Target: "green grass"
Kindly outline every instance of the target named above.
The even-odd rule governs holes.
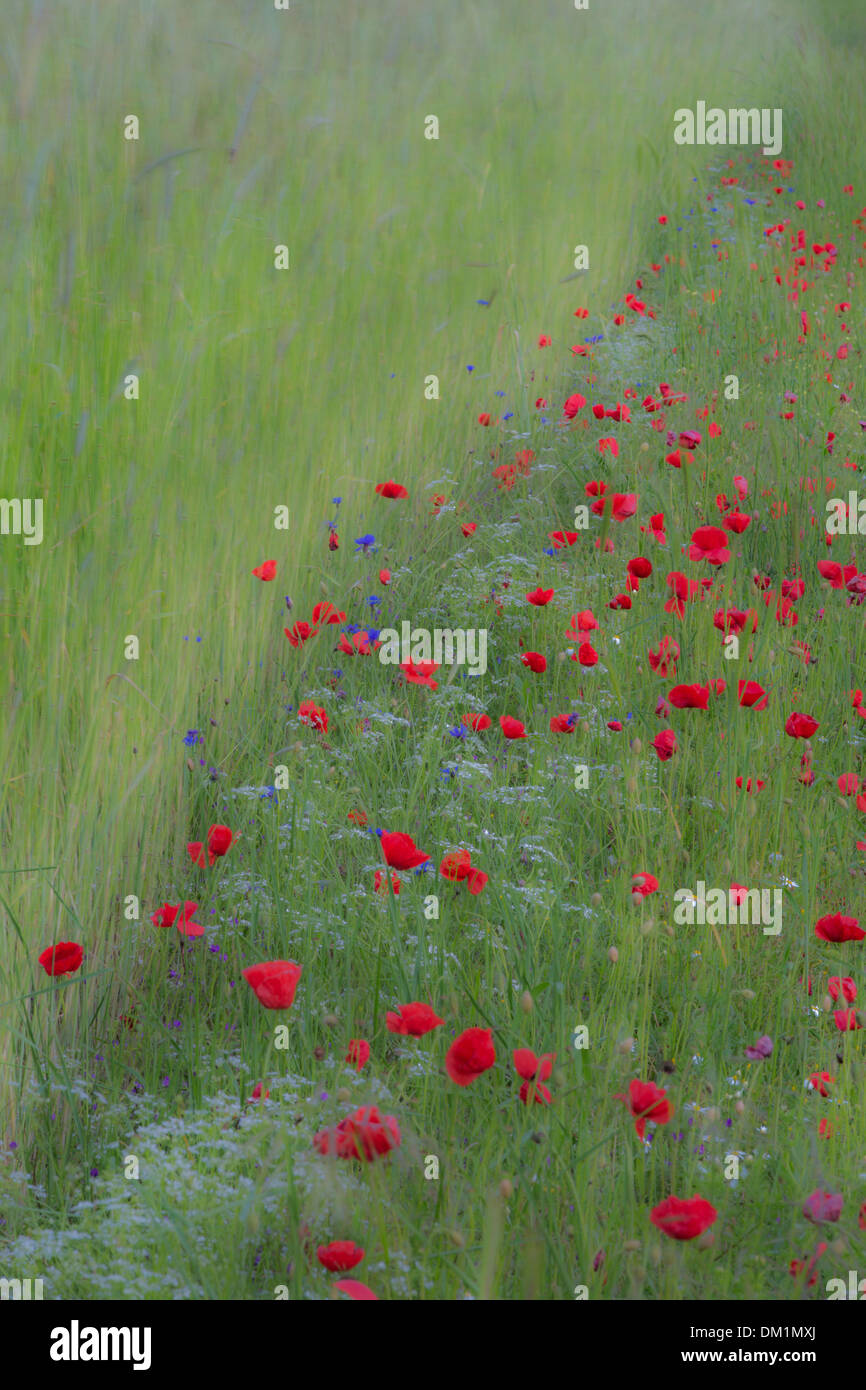
[[[798,1298],[787,1264],[817,1243],[799,1208],[816,1185],[846,1193],[846,1210],[819,1281],[864,1265],[863,1046],[819,1010],[828,974],[857,975],[862,946],[824,947],[811,933],[822,911],[866,912],[852,848],[858,812],[836,796],[835,777],[864,767],[846,696],[864,668],[861,611],[819,585],[813,565],[826,554],[799,477],[856,478],[862,401],[840,407],[814,348],[838,298],[852,299],[852,356],[833,380],[856,379],[859,269],[850,221],[862,201],[856,11],[718,5],[697,14],[673,3],[570,10],[566,4],[456,4],[174,5],[6,6],[1,157],[13,190],[1,234],[5,495],[45,498],[44,544],[0,538],[7,719],[0,734],[3,934],[0,1209],[4,1273],[45,1278],[47,1296],[271,1298],[327,1297],[329,1278],[307,1257],[317,1244],[351,1236],[368,1251],[356,1274],[386,1298],[569,1298],[580,1284],[595,1298]],[[412,687],[372,658],[332,655],[334,627],[294,652],[281,632],[324,597],[362,623],[371,593],[383,595],[382,625],[488,627],[490,671],[466,687],[443,669],[437,692]],[[724,661],[709,604],[689,606],[683,623],[662,613],[667,568],[696,572],[679,549],[740,472],[762,517],[737,543],[732,603],[761,607],[752,665]],[[697,101],[782,107],[794,188],[770,213],[756,169],[672,144],[673,110]],[[837,243],[856,288],[836,272],[803,298],[816,326],[805,345],[761,234],[797,197],[828,204],[805,225]],[[555,421],[570,390],[610,403],[663,380],[691,396],[668,423],[705,433],[698,464],[676,473],[636,399],[633,425],[564,430],[539,424],[538,395]],[[462,845],[491,877],[483,893],[407,875],[396,902],[372,893],[378,847],[346,818],[357,807],[377,826],[408,831],[434,859]],[[672,927],[672,890],[697,883],[771,885],[788,876],[783,932]],[[660,682],[643,655],[667,631],[680,641],[679,681],[726,676],[730,688],[709,713],[673,712],[680,753],[664,765],[650,752]],[[404,1143],[386,1163],[360,1170],[313,1153],[312,1134],[368,1102],[398,1116]],[[641,499],[612,556],[586,538],[563,558],[542,551],[597,476]],[[283,1053],[239,971],[245,963],[288,956],[305,966]],[[720,1211],[709,1250],[657,1238],[646,1212],[666,1195],[701,1191]],[[666,1084],[677,1111],[646,1156],[616,1095],[636,1076]],[[464,1092],[443,1078],[449,1037],[472,1024],[494,1029],[497,1067]],[[780,578],[798,561],[808,584],[797,629],[779,628],[748,587],[752,567]],[[509,1054],[520,1045],[558,1053],[551,1108],[520,1106]],[[570,614],[591,606],[603,625],[593,672],[559,660]],[[155,908],[194,897],[218,953],[150,926]],[[447,1026],[418,1042],[385,1032],[384,1011],[410,999],[431,1000]],[[798,750],[780,731],[794,707],[821,718],[812,789],[797,784]],[[212,872],[193,870],[183,847],[219,820],[242,837]],[[71,938],[87,949],[83,972],[55,986],[35,962],[45,945]],[[533,474],[506,494],[495,489],[490,452],[534,448]],[[611,316],[639,273],[657,317],[619,332]],[[636,553],[656,566],[628,614],[606,609]],[[469,707],[489,710],[494,728],[457,745],[446,733]],[[737,675],[765,684],[770,710],[737,709]],[[342,1063],[349,1038],[368,1037],[373,1056],[359,1077]],[[753,180],[759,207],[718,189],[718,172]],[[328,708],[326,740],[297,721],[304,698]],[[497,717],[521,717],[533,736],[503,751]],[[658,509],[667,515],[667,552],[636,531]],[[582,723],[573,737],[548,734],[549,715],[575,708]],[[656,873],[662,896],[632,903],[631,875]],[[811,1070],[839,1077],[828,1102],[802,1090]],[[768,1062],[746,1064],[742,1049],[765,1032],[776,1042]],[[410,489],[408,503],[376,499],[374,485],[394,476]],[[708,254],[710,193],[718,200],[723,257]],[[521,597],[539,582],[557,591],[551,607],[531,611]],[[519,664],[519,641],[550,660],[542,679]],[[278,803],[258,797],[280,764],[291,771]],[[721,439],[694,416],[717,390]],[[694,238],[657,225],[694,205]],[[606,336],[589,365],[568,349],[595,332]],[[812,644],[820,663],[807,671],[789,651],[793,638]],[[735,793],[735,775],[767,778],[759,798]],[[798,425],[779,419],[782,392],[798,394]],[[590,247],[590,272],[572,279],[575,244]],[[726,1183],[722,1161],[742,1153],[746,1176]],[[249,576],[268,557],[280,566],[273,586]],[[601,433],[618,435],[618,461],[595,451]],[[740,401],[720,399],[729,372],[740,376]],[[573,789],[576,761],[590,766],[590,791]],[[377,535],[376,556],[352,553],[365,532]],[[140,117],[139,142],[122,139],[127,114]],[[127,372],[140,376],[139,400],[122,395]],[[271,1101],[244,1105],[265,1075]],[[280,504],[290,506],[289,534],[272,526]],[[327,520],[337,518],[340,550],[327,549]],[[279,243],[290,247],[290,270],[273,269]],[[832,460],[820,453],[826,429],[839,435]],[[440,118],[440,140],[423,139],[429,113]],[[128,895],[140,898],[139,922],[123,917]],[[457,519],[480,523],[464,542]]]

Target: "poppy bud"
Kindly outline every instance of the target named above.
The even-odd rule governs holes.
[[[590,902],[592,906],[597,907],[601,905],[603,900],[601,894],[596,892],[591,895]]]
[[[617,1043],[617,1052],[624,1055],[630,1053],[635,1041],[633,1038],[627,1038]]]
[[[642,742],[640,738],[636,738],[630,741],[630,749],[638,755],[642,750]]]
[[[698,1249],[710,1249],[714,1243],[715,1239],[714,1234],[710,1229],[702,1233],[695,1243]]]
[[[625,1251],[632,1252],[639,1250],[641,1247],[641,1242],[638,1240],[629,1240],[624,1243],[623,1248]]]
[[[527,989],[520,998],[520,1006],[523,1012],[527,1014],[531,1012],[533,1008],[533,997]]]
[[[828,994],[822,998],[821,1005],[822,1009],[826,1013],[831,1011],[833,1007],[833,1002],[831,996]]]
[[[329,1027],[336,1027],[340,1023],[338,1018],[334,1013],[330,1013],[323,1016],[323,1023]]]
[[[501,1180],[499,1187],[499,1192],[502,1198],[506,1200],[510,1199],[513,1194],[513,1184],[509,1179],[505,1178]]]
[[[351,1093],[348,1088],[342,1087],[336,1093],[336,1099],[342,1103],[349,1102],[351,1099]]]
[[[456,1248],[461,1249],[465,1247],[465,1239],[459,1231],[453,1230],[448,1233],[448,1236],[452,1243]]]
[[[608,960],[612,963],[616,963],[620,957],[617,949],[615,946],[611,946],[608,950],[607,955]]]
[[[737,1100],[735,1103],[735,1112],[739,1115],[743,1115],[746,1109],[745,1104],[742,1100]]]

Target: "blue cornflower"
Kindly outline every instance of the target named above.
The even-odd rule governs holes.
[[[331,499],[333,505],[339,506],[342,501],[342,497],[335,497]]]
[[[381,605],[381,598],[377,595],[370,595],[366,601],[372,610]]]
[[[197,729],[188,730],[182,742],[189,747],[195,746],[196,744],[204,741],[203,735]]]
[[[369,533],[359,538],[356,538],[355,543],[357,549],[366,554],[375,544],[375,535]]]

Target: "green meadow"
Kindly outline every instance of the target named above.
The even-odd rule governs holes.
[[[847,693],[866,679],[862,610],[822,580],[824,497],[856,490],[866,408],[859,385],[864,260],[863,23],[856,5],[597,3],[580,12],[562,0],[312,0],[280,13],[262,0],[7,3],[0,21],[2,495],[45,501],[42,544],[0,535],[3,719],[0,735],[0,1274],[44,1278],[46,1298],[323,1299],[334,1293],[315,1247],[350,1238],[367,1252],[354,1274],[384,1299],[725,1299],[823,1298],[826,1279],[866,1268],[865,1048],[835,1026],[827,979],[851,976],[863,994],[866,942],[826,943],[813,930],[823,913],[865,914],[861,811],[836,788],[840,774],[865,775],[866,730]],[[442,666],[436,690],[406,683],[398,668],[336,651],[339,624],[294,649],[282,632],[327,600],[357,626],[487,629],[488,672],[473,679]],[[675,146],[673,112],[698,102],[784,110],[783,173],[753,150]],[[784,889],[783,928],[675,925],[673,893],[698,883]],[[677,681],[728,680],[708,710],[673,710],[678,753],[663,764],[652,750],[664,682],[645,659],[666,632],[681,645]],[[398,1118],[403,1143],[384,1161],[360,1165],[315,1152],[313,1136],[364,1104]],[[688,561],[688,542],[742,475],[753,519],[719,575]],[[639,498],[636,518],[598,521],[573,547],[545,553],[597,478]],[[375,892],[376,828],[409,833],[433,862],[393,896]],[[711,1237],[673,1242],[648,1221],[652,1206],[698,1192],[718,1210]],[[667,429],[702,431],[694,462],[678,471],[640,402],[663,381],[689,401],[668,411]],[[455,1032],[489,1027],[497,1064],[469,1087],[453,1086],[442,1065]],[[263,1010],[240,970],[278,958],[304,966],[288,1015]],[[619,1096],[634,1078],[664,1085],[675,1112],[645,1146]],[[521,1105],[511,1051],[555,1052],[551,1106]],[[758,611],[752,658],[726,661],[712,615],[724,602]],[[679,619],[664,611],[667,570],[711,576],[721,587]],[[801,301],[789,299],[790,230],[840,249],[831,271],[812,253]],[[632,423],[563,424],[562,401],[576,391],[611,406],[630,397]],[[765,607],[751,575],[805,579],[796,628]],[[418,1039],[387,1032],[385,1013],[415,999],[431,1003],[446,1024]],[[437,875],[443,855],[463,847],[490,878],[478,897]],[[162,904],[195,900],[206,935],[191,941],[150,921]],[[212,868],[197,869],[185,849],[219,822],[238,838]],[[845,1194],[842,1218],[828,1236],[802,1216],[816,1187]],[[592,608],[597,667],[568,660],[570,615]],[[818,718],[809,785],[784,720],[796,709]],[[61,940],[85,948],[79,972],[51,979],[37,956]],[[629,611],[608,608],[636,554],[654,565]],[[505,490],[492,471],[529,448],[532,466]],[[766,688],[766,710],[737,706],[738,678]],[[826,1239],[816,1286],[788,1266],[813,1254]],[[328,710],[327,734],[298,720],[303,700]],[[473,709],[493,719],[486,733],[450,734]],[[505,743],[501,715],[524,720],[529,738]],[[831,558],[855,563],[863,543],[840,537]],[[637,529],[665,512],[667,548]],[[372,1046],[361,1071],[343,1060],[358,1037]],[[635,899],[634,874],[657,876],[660,893]],[[521,649],[547,654],[543,677],[521,664]],[[814,1071],[834,1076],[827,1098],[805,1088]],[[572,734],[551,733],[550,716],[576,711]],[[744,1058],[760,1035],[775,1043],[766,1061]],[[388,478],[406,485],[405,501],[375,495]],[[651,319],[623,306],[631,290],[655,310]],[[525,604],[536,585],[556,591],[548,607]],[[836,357],[841,299],[850,354]],[[271,584],[250,573],[268,558],[278,562]],[[760,794],[735,789],[738,776],[764,779]]]

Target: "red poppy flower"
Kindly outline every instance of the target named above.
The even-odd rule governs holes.
[[[827,579],[833,589],[841,590],[857,573],[856,565],[842,566],[836,562],[826,561],[819,561],[816,567],[823,578]]]
[[[349,1240],[331,1242],[326,1246],[318,1246],[317,1251],[317,1260],[330,1272],[345,1272],[357,1266],[365,1257],[365,1250]]]
[[[302,966],[290,961],[278,960],[263,963],[243,969],[242,974],[253,990],[260,1003],[267,1009],[280,1010],[287,1009],[292,1005],[299,980],[302,973]]]
[[[639,579],[643,579],[648,577],[652,574],[653,568],[651,562],[647,559],[643,557],[634,557],[628,561],[627,568],[628,573]]]
[[[222,857],[227,853],[234,837],[230,829],[223,825],[212,825],[209,829],[207,838],[208,866],[212,866],[216,858]],[[203,842],[190,842],[187,846],[187,851],[197,867],[205,867]]]
[[[324,709],[317,706],[311,701],[305,701],[298,707],[298,716],[300,720],[308,725],[325,733],[328,731],[328,716]]]
[[[318,1132],[313,1139],[314,1148],[321,1154],[334,1153],[338,1158],[356,1159],[371,1163],[377,1157],[384,1156],[401,1144],[401,1136],[396,1117],[387,1115],[381,1117],[377,1106],[366,1106],[359,1109],[335,1125]]]
[[[630,1083],[628,1096],[620,1095],[615,1096],[628,1105],[635,1120],[635,1129],[639,1138],[643,1139],[647,1121],[651,1120],[658,1124],[668,1123],[674,1113],[672,1103],[666,1098],[667,1092],[652,1082],[644,1082],[634,1079]]]
[[[863,1026],[859,1021],[857,1012],[853,1009],[834,1010],[834,1020],[837,1028],[841,1031],[854,1031],[859,1029]]]
[[[194,939],[205,934],[205,927],[191,920],[199,905],[195,901],[184,901],[183,908],[167,904],[150,918],[155,925],[162,927],[169,927],[175,924],[180,934]]]
[[[835,1083],[835,1079],[827,1071],[813,1072],[808,1079],[810,1085],[815,1090],[823,1097],[828,1097],[830,1093],[827,1087]]]
[[[597,652],[589,641],[584,641],[580,645],[576,654],[572,656],[572,660],[577,660],[583,667],[591,667],[598,663],[599,657]]]
[[[473,534],[477,528],[477,523],[465,523],[461,523],[461,530],[464,537],[467,538]]]
[[[857,775],[852,772],[847,774],[842,774],[837,780],[837,785],[840,792],[843,796],[856,796],[859,789],[859,779]]]
[[[263,581],[268,581],[273,580],[276,574],[277,562],[273,560],[269,560],[252,570],[252,575]]]
[[[599,624],[591,610],[582,610],[571,617],[571,627],[566,632],[566,637],[576,641],[579,635],[599,628]]]
[[[363,829],[367,824],[367,815],[363,811],[353,810],[348,813],[348,820],[356,824]]]
[[[406,488],[392,480],[387,481],[389,482],[377,484],[375,489],[376,493],[381,496],[390,499],[402,499],[408,497],[408,492]]]
[[[379,570],[379,581],[384,585],[389,585],[391,578],[391,572],[386,568],[384,568]]]
[[[558,549],[566,545],[573,546],[578,539],[578,532],[566,531],[556,531],[548,533],[548,538],[552,540],[554,548]]]
[[[79,969],[83,961],[84,955],[82,947],[76,943],[70,942],[60,942],[54,946],[45,949],[38,957],[38,962],[50,976],[60,976],[73,973]]]
[[[368,1060],[370,1055],[370,1045],[366,1040],[360,1039],[351,1039],[349,1043],[348,1050],[344,1060],[348,1063],[355,1065],[359,1073]]]
[[[563,407],[565,416],[570,419],[574,418],[577,414],[579,410],[585,406],[586,402],[585,398],[577,392],[567,399]]]
[[[639,894],[644,897],[657,891],[659,887],[659,882],[655,876],[650,873],[644,872],[639,872],[632,875],[632,885],[631,892]]]
[[[532,1100],[535,1104],[549,1105],[553,1102],[550,1090],[540,1082],[534,1081],[524,1081],[519,1088],[519,1098],[525,1106]]]
[[[398,1034],[419,1037],[444,1024],[444,1020],[437,1016],[430,1005],[419,1002],[413,1002],[399,1007],[397,1012],[388,1012],[386,1016],[386,1025],[389,1031]]]
[[[658,733],[653,740],[652,744],[660,761],[668,761],[678,750],[678,744],[675,733],[668,729]]]
[[[857,996],[857,989],[853,981],[850,977],[830,977],[828,984],[828,990],[833,1000],[839,999],[840,992],[848,1003],[853,1003]]]
[[[348,656],[367,655],[383,644],[379,641],[370,642],[370,635],[365,629],[352,634],[341,633],[336,649]]]
[[[730,559],[730,552],[727,548],[727,537],[725,531],[718,527],[704,526],[696,529],[692,534],[689,552],[689,559],[696,561],[704,560],[715,566],[723,564]]]
[[[843,1206],[843,1198],[841,1194],[834,1194],[819,1188],[809,1195],[805,1202],[802,1210],[805,1217],[816,1224],[822,1224],[826,1222],[837,1222],[840,1218]]]
[[[255,1085],[252,1095],[249,1099],[248,1104],[255,1103],[262,1099],[262,1083],[260,1082]],[[264,1099],[268,1099],[270,1094],[269,1090],[264,1091]]]
[[[434,690],[438,688],[438,682],[432,679],[433,672],[439,669],[440,663],[429,661],[412,662],[411,660],[400,664],[400,669],[403,673],[408,683],[424,686]]]
[[[753,790],[758,791],[762,789],[766,784],[764,780],[758,779],[753,780],[750,776],[746,781],[745,788],[748,794],[752,794]],[[735,780],[735,784],[738,789],[743,789],[743,780],[742,776],[738,776]]]
[[[550,732],[567,734],[573,733],[578,715],[574,712],[567,715],[562,715],[552,716],[550,720]]]
[[[505,737],[509,739],[521,739],[526,737],[524,726],[520,721],[510,716],[500,716],[499,722]]]
[[[377,869],[374,875],[374,891],[378,893],[380,892],[387,895],[388,891],[387,883],[387,879],[381,870]],[[395,896],[399,895],[401,890],[401,884],[396,874],[390,874],[391,888]]]
[[[827,1251],[829,1245],[825,1242],[821,1242],[817,1247],[814,1255],[807,1259],[791,1261],[789,1267],[790,1274],[796,1278],[808,1270],[807,1287],[814,1287],[818,1281],[818,1270],[817,1266],[819,1258]],[[822,1125],[826,1125],[826,1121],[822,1121]]]
[[[381,844],[386,864],[392,868],[400,870],[409,870],[417,867],[428,860],[430,856],[417,848],[411,836],[400,832],[384,832],[381,837]]]
[[[337,610],[335,606],[326,600],[315,605],[312,615],[312,620],[315,625],[334,625],[345,621],[346,617],[345,612]]]
[[[445,1061],[446,1070],[450,1079],[460,1086],[467,1086],[494,1065],[496,1057],[491,1030],[473,1027],[466,1030],[455,1039],[448,1050]]]
[[[702,686],[698,684],[685,685],[681,684],[672,688],[668,697],[671,704],[678,708],[694,708],[704,710],[708,709],[709,693],[709,686]]]
[[[768,698],[763,688],[757,682],[741,680],[738,683],[738,698],[740,706],[746,708],[753,707],[760,711],[767,708]]]
[[[541,653],[527,651],[520,657],[523,664],[537,674],[543,673],[547,667],[547,662],[545,657]]]
[[[378,1301],[378,1296],[363,1282],[351,1279],[335,1281],[333,1288],[345,1293],[355,1301]]]
[[[650,527],[641,526],[640,530],[648,535],[650,532],[659,544],[666,546],[666,540],[664,514],[661,513],[650,516]]]
[[[666,635],[661,639],[656,649],[649,649],[647,653],[648,659],[651,669],[665,679],[676,676],[676,666],[680,653],[680,646],[672,636]]]
[[[471,729],[476,732],[482,732],[491,726],[491,720],[489,716],[483,713],[467,713],[462,716],[462,722],[464,726]]]
[[[284,627],[284,633],[293,647],[297,648],[318,633],[318,629],[305,621],[295,622],[291,629]]]
[[[440,866],[440,874],[450,882],[466,880],[469,891],[474,895],[479,895],[488,880],[488,875],[471,864],[471,858],[469,852],[465,850],[457,850],[445,856]]]
[[[166,903],[151,916],[152,924],[162,928],[168,928],[174,925],[177,917],[181,911],[181,907]],[[197,911],[198,903],[191,901],[185,901],[183,905],[183,915],[190,918]]]
[[[611,515],[614,521],[622,521],[634,515],[637,507],[637,495],[633,493],[623,494],[616,493],[605,495],[592,504],[591,511],[598,515]]]
[[[539,586],[533,591],[525,595],[528,602],[536,606],[545,606],[551,600],[554,595],[554,589],[545,590]]]
[[[821,725],[810,716],[795,711],[788,718],[785,724],[785,733],[791,737],[807,739],[811,737]]]
[[[714,613],[713,620],[714,627],[726,634],[734,633],[738,635],[743,632],[750,620],[752,633],[757,629],[757,615],[752,609],[744,610],[730,608],[728,609],[719,609]]]
[[[836,913],[824,916],[817,921],[815,928],[815,934],[820,938],[829,942],[837,943],[862,940],[866,934],[859,926],[857,918]]]
[[[689,1240],[698,1236],[716,1221],[718,1213],[715,1208],[696,1193],[691,1199],[680,1199],[674,1196],[669,1197],[652,1209],[650,1219],[657,1228],[676,1240]]]
[[[538,1058],[532,1049],[525,1048],[513,1050],[513,1059],[515,1068],[519,1076],[528,1081],[534,1080],[545,1081],[551,1076],[556,1053],[545,1054]]]

